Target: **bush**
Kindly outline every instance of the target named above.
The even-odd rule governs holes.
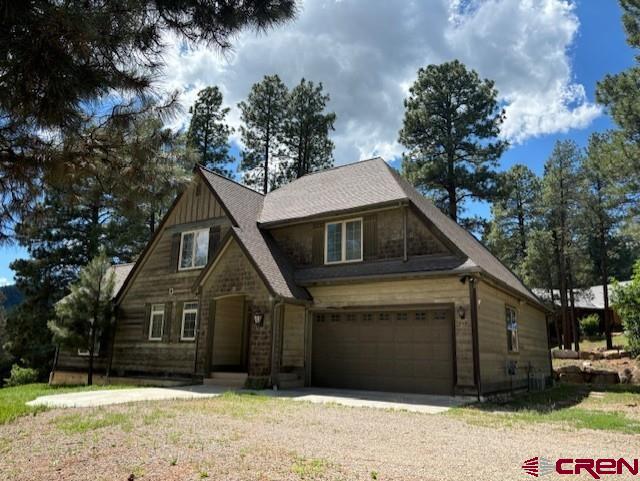
[[[9,379],[4,379],[6,387],[16,386],[34,383],[38,381],[38,371],[34,369],[30,368],[25,368],[21,367],[17,364],[14,364],[11,369],[11,373]]]
[[[622,286],[616,283],[613,293],[614,307],[620,316],[622,320],[625,332],[627,336],[629,349],[633,356],[640,356],[640,259],[635,264],[631,281],[626,285]]]
[[[581,331],[584,336],[589,337],[594,337],[600,334],[600,317],[596,314],[592,314],[582,318],[579,322]]]

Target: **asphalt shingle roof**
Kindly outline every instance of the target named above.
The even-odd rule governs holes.
[[[422,195],[381,158],[374,158],[308,175],[269,193],[265,196],[223,177],[201,168],[200,171],[226,207],[234,222],[233,231],[253,259],[265,279],[276,293],[288,297],[305,299],[309,298],[308,292],[296,284],[296,278],[303,283],[322,274],[335,275],[340,269],[322,267],[304,272],[296,272],[271,237],[266,227],[319,216],[403,202],[411,204],[426,217],[434,229],[448,239],[465,259],[430,265],[428,259],[421,261],[421,271],[450,270],[482,271],[536,303],[540,304],[540,300],[503,264],[494,256],[472,235],[443,213],[428,199]],[[371,267],[363,263],[345,267],[345,276],[358,276],[375,275]],[[413,271],[413,263],[403,268]]]

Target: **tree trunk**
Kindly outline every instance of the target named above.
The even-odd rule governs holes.
[[[265,148],[264,171],[263,194],[267,195],[268,189],[269,157],[270,135],[270,130],[268,126],[266,130]]]
[[[601,278],[603,286],[604,310],[604,326],[606,342],[606,346],[608,350],[613,349],[611,329],[611,320],[609,304],[608,281],[608,263],[607,258],[608,254],[606,245],[606,241],[603,230],[601,229],[600,237],[601,251]]]
[[[556,261],[558,265],[559,286],[561,307],[560,310],[562,324],[564,349],[571,350],[571,345],[570,328],[567,313],[568,308],[567,297],[566,268],[564,258],[562,254],[556,232],[553,232],[554,244],[554,248],[556,255]]]
[[[94,357],[95,345],[96,334],[95,323],[95,317],[94,320],[94,324],[91,329],[90,341],[89,352],[89,361],[88,372],[87,385],[90,386],[93,384]]]
[[[571,325],[573,329],[573,336],[575,351],[579,351],[579,340],[580,336],[579,325],[575,310],[575,303],[574,282],[571,259],[567,259],[568,267],[569,288],[570,308],[570,313]]]

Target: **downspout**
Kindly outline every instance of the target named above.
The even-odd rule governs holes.
[[[200,286],[197,291],[198,303],[197,321],[196,325],[195,340],[194,347],[195,345],[194,360],[194,364],[193,369],[192,380],[195,382],[197,375],[198,352],[201,329],[202,317],[201,315],[202,311],[202,287]],[[172,317],[175,316],[175,312],[172,312]],[[173,308],[172,311],[176,311]]]
[[[477,391],[477,398],[480,402],[482,392],[481,381],[478,330],[477,296],[476,278],[470,276],[468,279],[469,286],[470,308],[472,334],[473,356],[474,384],[475,383]]]
[[[407,219],[408,215],[407,211],[407,207],[405,204],[402,209],[403,211],[403,262],[407,262],[408,258],[408,250],[407,229],[407,223],[408,223]]]

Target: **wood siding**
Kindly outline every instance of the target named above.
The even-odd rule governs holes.
[[[458,277],[450,276],[438,278],[403,280],[309,287],[309,290],[314,300],[313,309],[348,309],[353,307],[370,308],[377,306],[417,306],[431,304],[453,304],[455,313],[460,305],[468,312],[469,308],[469,291],[467,285],[461,283]],[[470,318],[467,314],[464,319],[456,316],[455,321],[455,339],[457,387],[467,387],[473,385],[473,362]]]
[[[301,306],[285,304],[283,335],[282,358],[281,366],[284,368],[300,368],[304,367],[305,316],[306,312],[305,308]]]
[[[478,298],[478,322],[480,357],[480,368],[482,388],[484,393],[518,387],[527,386],[527,370],[530,364],[532,373],[549,376],[551,370],[547,338],[546,314],[541,309],[528,303],[521,303],[514,297],[490,285],[486,282],[480,281],[477,288]],[[507,347],[507,335],[505,313],[506,306],[514,307],[517,313],[519,353],[509,353]],[[507,374],[507,361],[517,361],[516,375],[512,377]]]
[[[196,179],[186,190],[167,217],[165,222],[135,274],[117,308],[116,325],[112,370],[114,375],[130,375],[135,374],[177,377],[189,376],[194,372],[195,341],[180,341],[183,302],[199,300],[191,288],[202,269],[177,271],[177,257],[172,254],[174,239],[183,231],[219,225],[223,237],[230,225],[221,207],[200,179]],[[164,332],[161,341],[149,341],[148,334],[150,308],[151,304],[165,304]],[[59,363],[60,368],[75,368],[87,362],[76,356],[62,356]],[[198,323],[202,322],[202,313],[198,312]]]
[[[404,254],[403,208],[394,208],[367,214],[353,214],[346,217],[338,217],[331,220],[339,220],[358,217],[363,217],[363,256],[365,261],[373,261],[402,258]],[[325,222],[317,222],[310,223],[304,223],[273,229],[271,233],[278,244],[296,267],[307,267],[313,265],[321,265],[324,260],[324,228]],[[438,240],[425,224],[412,210],[408,208],[407,215],[407,237],[408,255],[412,256],[449,253],[445,246]]]

